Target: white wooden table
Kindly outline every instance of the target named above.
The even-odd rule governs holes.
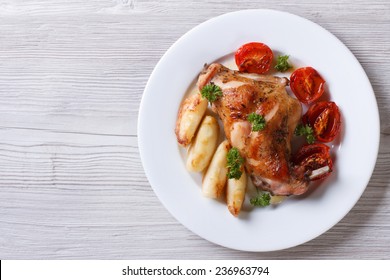
[[[264,1],[192,1],[170,0],[165,1],[97,0],[51,0],[2,0],[0,4],[0,259],[148,259],[152,258],[209,259],[390,259],[390,0],[368,1],[364,0],[315,1]],[[170,45],[189,29],[210,18],[231,11],[249,8],[268,8],[291,12],[309,19],[325,27],[347,45],[359,60],[371,80],[379,106],[381,118],[381,143],[376,167],[367,189],[358,203],[344,219],[328,232],[310,242],[288,250],[266,253],[250,253],[234,251],[209,243],[186,229],[167,212],[153,192],[143,172],[137,146],[137,114],[144,87],[153,68]]]

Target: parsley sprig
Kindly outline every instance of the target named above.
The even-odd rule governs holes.
[[[241,167],[244,161],[244,160],[241,156],[237,148],[233,147],[229,151],[227,155],[227,165],[228,171],[227,175],[229,179],[240,179],[240,178],[242,174]]]
[[[285,72],[286,71],[292,67],[288,62],[289,55],[279,55],[277,59],[277,63],[274,68],[281,72]]]
[[[264,129],[266,124],[265,118],[261,115],[257,114],[253,112],[254,113],[250,113],[247,117],[247,119],[252,125],[252,131],[259,131]]]
[[[314,143],[315,141],[314,131],[313,130],[310,125],[306,125],[300,124],[296,127],[295,131],[295,135],[298,136],[304,136],[306,137],[306,141],[310,144]]]
[[[220,97],[222,96],[222,91],[220,87],[212,82],[203,87],[201,91],[201,93],[202,97],[206,98],[211,103],[215,101]]]
[[[260,192],[256,197],[252,197],[250,200],[251,205],[256,206],[265,207],[269,205],[270,205],[271,196],[270,195],[268,192]]]

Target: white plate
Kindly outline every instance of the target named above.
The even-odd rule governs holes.
[[[379,144],[379,115],[374,93],[365,72],[353,54],[333,35],[318,25],[308,20],[288,13],[271,10],[246,10],[227,14],[208,20],[186,33],[167,51],[156,66],[146,86],[140,108],[138,124],[139,147],[142,161],[147,177],[157,196],[174,217],[193,232],[210,241],[229,248],[250,251],[268,251],[284,249],[304,243],[322,234],[342,219],[358,201],[370,179],[376,161]],[[232,54],[240,45],[251,41],[265,42],[274,51],[290,55],[295,62],[316,68],[326,80],[330,99],[338,103],[342,116],[342,130],[339,143],[332,149],[335,159],[334,172],[316,189],[304,198],[298,199],[290,199],[277,207],[269,207],[245,213],[239,218],[233,217],[222,203],[201,196],[199,176],[188,173],[175,137],[174,130],[178,108],[189,86],[196,78],[205,63],[213,62],[228,54]]]

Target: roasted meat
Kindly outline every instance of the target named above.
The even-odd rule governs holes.
[[[263,190],[268,191],[274,195],[300,195],[308,190],[308,180],[303,174],[298,167],[293,166],[290,160],[291,150],[291,139],[302,114],[300,102],[288,95],[285,88],[288,83],[288,79],[271,76],[244,73],[231,70],[218,63],[214,63],[205,67],[198,78],[198,86],[200,90],[207,84],[213,83],[222,89],[222,96],[212,104],[212,108],[221,118],[226,136],[232,146],[238,148],[241,154],[245,159],[245,168],[255,186]],[[266,121],[265,129],[258,131],[252,131],[252,127],[247,118],[253,112],[263,116]]]

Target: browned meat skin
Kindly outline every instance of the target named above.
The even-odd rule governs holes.
[[[198,86],[201,90],[205,85],[211,82],[222,88],[223,96],[213,103],[213,109],[219,116],[223,123],[225,133],[232,146],[237,147],[245,159],[245,165],[247,172],[251,177],[254,184],[261,189],[269,191],[275,195],[300,195],[308,190],[308,181],[298,169],[293,167],[290,162],[291,147],[290,142],[296,126],[300,119],[302,110],[299,101],[289,96],[285,88],[288,82],[286,78],[253,74],[249,74],[233,71],[220,64],[215,63],[205,67],[198,78]],[[262,115],[266,118],[266,125],[264,130],[257,132],[251,131],[251,125],[247,120],[247,115],[253,112]]]

